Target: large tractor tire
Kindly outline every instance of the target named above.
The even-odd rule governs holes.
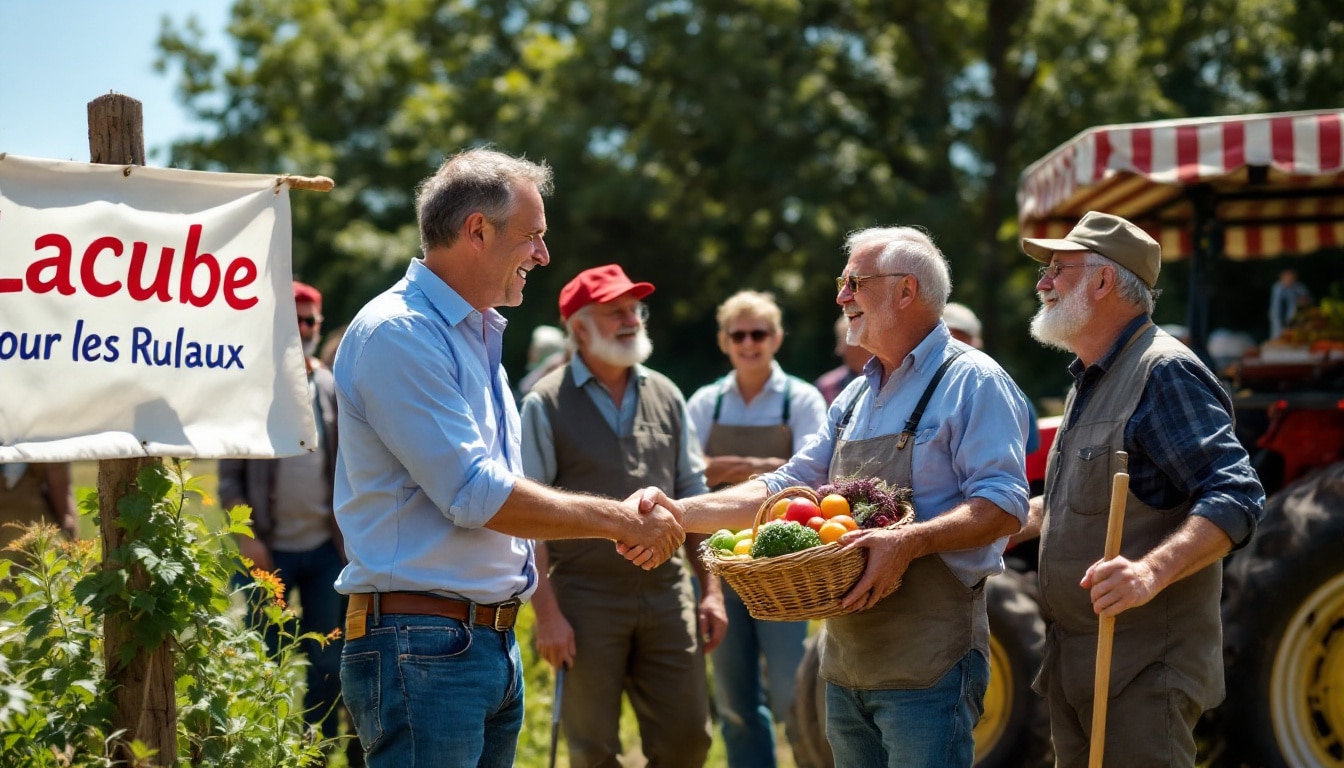
[[[1223,612],[1225,661],[1227,665],[1227,699],[1210,717],[1226,744],[1220,756],[1223,765],[1274,768],[1344,768],[1344,555],[1344,462],[1297,481],[1270,499],[1258,534],[1246,548],[1235,553],[1225,571]]]
[[[987,583],[987,600],[991,631],[991,679],[985,699],[985,713],[975,730],[976,768],[1024,768],[1050,764],[1048,741],[1048,722],[1044,704],[1029,686],[1041,662],[1045,630],[1029,579],[1010,570]],[[811,638],[796,680],[796,693],[791,712],[794,754],[799,766],[811,768],[834,768],[833,756],[825,737],[825,682],[819,676],[819,645],[824,629]]]

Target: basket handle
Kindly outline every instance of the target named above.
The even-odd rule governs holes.
[[[759,529],[774,506],[779,500],[792,497],[802,497],[807,498],[819,506],[820,499],[814,490],[806,486],[789,486],[767,497],[758,510],[754,522],[752,532],[752,539],[755,540]]]

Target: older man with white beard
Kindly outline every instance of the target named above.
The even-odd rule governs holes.
[[[688,556],[677,555],[652,571],[632,570],[610,542],[554,541],[536,550],[540,582],[533,598],[538,652],[555,668],[568,668],[561,714],[572,766],[615,766],[623,751],[618,737],[622,691],[630,695],[649,765],[701,767],[711,741],[704,653],[716,646],[726,631],[726,616],[719,584],[692,552],[702,537],[687,537]],[[641,365],[653,350],[643,325],[648,313],[642,301],[655,286],[631,281],[617,264],[585,269],[561,290],[559,305],[573,355],[568,363],[537,382],[522,404],[522,464],[527,477],[565,490],[623,498],[644,485],[660,487],[679,499],[705,492],[704,463],[681,393],[669,379]],[[689,577],[688,561],[701,580],[699,611]],[[704,647],[697,640],[698,617]]]
[[[1023,239],[1024,252],[1044,265],[1037,288],[1042,305],[1031,326],[1032,335],[1044,344],[1076,354],[1068,369],[1075,379],[1047,469],[1045,495],[1031,500],[1028,524],[1016,539],[1040,536],[1040,597],[1049,627],[1046,655],[1035,688],[1047,698],[1058,767],[1088,765],[1098,616],[1116,616],[1104,762],[1113,766],[1192,766],[1196,757],[1192,729],[1202,712],[1222,701],[1224,690],[1219,606],[1223,556],[1248,542],[1263,511],[1264,493],[1232,428],[1231,403],[1213,374],[1185,347],[1151,322],[1160,265],[1160,245],[1134,224],[1112,215],[1090,211],[1064,239]],[[1116,454],[1127,451],[1129,484],[1120,557],[1103,560],[1112,474],[1125,468]]]

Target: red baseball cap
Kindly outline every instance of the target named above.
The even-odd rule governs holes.
[[[562,321],[566,321],[578,310],[590,304],[610,302],[631,292],[640,300],[654,292],[655,288],[651,283],[643,282],[633,283],[619,265],[610,264],[584,270],[562,288],[559,298],[559,307]]]
[[[293,281],[293,288],[294,298],[295,302],[308,301],[320,307],[322,303],[322,297],[320,292],[312,286],[298,281]]]

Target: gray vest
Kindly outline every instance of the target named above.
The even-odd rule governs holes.
[[[676,471],[685,414],[680,392],[669,379],[653,371],[642,382],[632,374],[625,396],[639,399],[631,436],[615,435],[587,393],[575,386],[569,364],[545,376],[532,390],[544,405],[552,430],[557,466],[554,487],[622,499],[643,487],[655,486],[671,493],[676,488]],[[680,583],[685,562],[680,551],[661,566],[650,571],[634,568],[616,552],[614,543],[605,540],[577,539],[546,542],[551,568],[550,578],[557,589],[573,584],[588,589],[627,591]]]
[[[1093,686],[1098,625],[1088,591],[1078,586],[1087,568],[1103,556],[1113,475],[1120,469],[1115,454],[1124,448],[1124,433],[1155,365],[1176,357],[1199,363],[1186,347],[1150,323],[1138,330],[1095,386],[1083,411],[1073,415],[1076,387],[1068,395],[1065,420],[1061,425],[1047,465],[1044,519],[1041,538],[1039,578],[1042,610],[1051,626],[1045,662],[1035,688],[1044,692],[1046,676],[1059,673],[1064,690]],[[1166,588],[1148,604],[1125,611],[1116,618],[1110,693],[1112,697],[1146,667],[1161,662],[1170,669],[1169,682],[1206,708],[1216,705],[1224,696],[1220,610],[1222,566],[1218,562]],[[1162,511],[1144,504],[1131,491],[1127,498],[1120,554],[1130,559],[1142,558],[1185,522],[1191,501]]]

